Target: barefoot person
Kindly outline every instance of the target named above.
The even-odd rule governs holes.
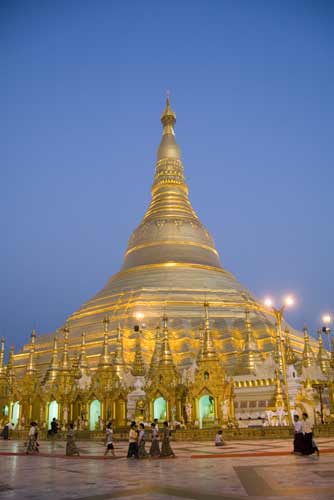
[[[293,418],[294,418],[294,436],[293,447],[294,445],[293,453],[297,454],[301,454],[303,450],[303,436],[302,423],[299,418],[299,417],[296,413]]]
[[[66,456],[79,456],[80,454],[75,442],[74,435],[74,424],[70,423],[68,427],[67,437],[66,442]]]
[[[146,450],[145,448],[146,438],[145,431],[145,427],[143,423],[140,423],[139,429],[138,442],[138,454],[139,458],[145,458],[149,457],[149,455]]]
[[[161,450],[161,457],[171,457],[175,458],[175,455],[170,445],[170,432],[167,421],[164,422],[164,423],[162,443]]]
[[[151,457],[160,457],[159,435],[159,431],[156,427],[156,424],[154,422],[151,424],[152,434],[152,441],[150,449],[150,453],[149,451]]]
[[[38,432],[37,423],[35,422],[31,422],[28,436],[28,440],[26,450],[26,454],[30,454],[37,453],[39,452],[37,440]]]
[[[107,455],[109,451],[110,451],[113,457],[115,457],[115,454],[113,442],[113,433],[112,424],[110,423],[107,424],[106,433],[106,437],[105,441],[106,445],[106,449],[104,455],[105,456]]]
[[[131,458],[133,455],[135,458],[139,458],[138,455],[138,434],[137,429],[136,422],[133,421],[131,424],[129,434],[129,446],[128,451],[127,458]]]
[[[302,425],[303,437],[302,454],[305,455],[310,455],[315,453],[315,451],[319,457],[319,450],[315,443],[313,439],[313,427],[306,412],[305,411],[302,415]]]

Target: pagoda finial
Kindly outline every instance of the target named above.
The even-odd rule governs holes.
[[[124,358],[123,343],[123,333],[120,324],[118,324],[117,331],[117,338],[115,354],[114,363],[118,368],[117,371],[119,371],[119,367],[124,366],[125,364]],[[117,374],[120,375],[120,373]]]
[[[166,105],[164,110],[161,116],[161,121],[163,128],[162,139],[158,150],[157,157],[158,161],[163,159],[176,160],[181,160],[181,153],[179,148],[176,142],[175,137],[174,126],[176,122],[176,114],[172,109],[170,103],[170,99],[167,95],[166,101]]]
[[[256,370],[256,365],[262,362],[263,358],[258,347],[256,339],[254,335],[249,317],[250,313],[248,309],[245,310],[245,320],[246,338],[244,343],[242,353],[240,354],[239,369],[241,373],[252,373]]]
[[[251,322],[249,316],[250,316],[250,312],[247,308],[245,311],[245,318],[246,336],[246,340],[243,349],[243,351],[248,352],[250,351],[259,352],[259,349],[251,327]]]
[[[140,333],[140,327],[137,325],[135,325],[134,330],[136,333],[136,340],[135,355],[131,372],[133,376],[145,376],[145,366],[141,350]]]
[[[161,121],[164,128],[163,131],[163,135],[167,134],[171,134],[174,135],[174,131],[173,127],[176,122],[176,115],[174,111],[172,109],[170,103],[170,93],[171,92],[167,91],[166,101],[166,105],[164,110],[161,116]]]
[[[10,348],[9,353],[9,357],[6,369],[6,374],[10,385],[12,385],[15,377],[14,368],[14,347],[13,344]]]
[[[5,345],[5,341],[3,337],[1,338],[0,349],[0,376],[4,374],[5,372],[4,365],[4,361]]]
[[[70,331],[67,324],[65,324],[65,325],[62,329],[62,330],[64,334],[63,356],[62,359],[62,370],[67,371],[69,370],[69,366],[68,349],[69,335],[69,331]]]
[[[161,342],[160,327],[159,324],[156,328],[155,341],[155,345],[151,360],[149,372],[150,376],[151,376],[154,371],[158,368],[161,358],[161,347],[162,349]]]
[[[284,403],[283,392],[280,378],[280,374],[278,368],[276,368],[275,371],[275,383],[276,387],[275,394],[275,407],[278,408],[284,407]]]
[[[47,371],[45,380],[47,381],[51,381],[55,380],[56,377],[59,370],[58,349],[58,340],[57,335],[55,335],[53,343],[53,348],[52,355],[49,367]]]
[[[31,335],[31,344],[30,349],[29,358],[26,370],[26,373],[31,374],[32,374],[36,371],[35,362],[35,350],[36,336],[36,332],[33,328]]]
[[[106,316],[103,320],[104,328],[104,336],[103,343],[102,352],[100,357],[99,366],[103,368],[110,368],[111,366],[111,360],[109,352],[109,348],[108,344],[109,338],[108,329],[110,321],[111,320],[107,317]]]
[[[308,331],[306,324],[303,329],[304,333],[304,348],[302,358],[304,367],[311,367],[314,362],[314,354],[310,345]]]
[[[161,350],[161,355],[160,362],[161,364],[166,365],[174,366],[173,358],[172,355],[169,343],[168,319],[168,318],[166,314],[164,314],[162,319],[163,323],[163,336]]]
[[[199,350],[197,356],[197,362],[201,361],[201,360],[203,356],[204,337],[204,327],[202,322],[199,327]]]
[[[287,326],[285,329],[284,335],[285,333],[285,349],[286,363],[290,365],[295,364],[297,360],[297,358],[292,348],[290,340],[290,332]]]
[[[210,326],[209,315],[209,304],[206,300],[204,303],[205,318],[204,323],[204,329],[203,348],[202,352],[201,361],[218,360],[217,352],[216,351],[212,337]]]
[[[321,329],[317,329],[318,339],[318,343],[319,347],[318,349],[317,360],[322,372],[326,374],[327,373],[329,372],[330,368],[330,358],[329,354],[324,347],[323,344],[322,334]]]
[[[80,353],[78,363],[78,367],[82,370],[87,370],[88,368],[88,364],[86,350],[86,334],[84,330],[81,335],[81,340]]]

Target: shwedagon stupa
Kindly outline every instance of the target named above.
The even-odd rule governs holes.
[[[201,361],[208,366],[215,363],[215,394],[205,383],[204,393],[209,395],[213,422],[223,421],[224,390],[233,383],[236,410],[225,410],[225,414],[255,415],[274,405],[280,392],[276,369],[280,367],[281,346],[277,344],[277,331],[274,314],[258,300],[223,267],[212,237],[194,210],[189,199],[180,150],[175,138],[174,128],[177,118],[168,99],[161,118],[163,132],[158,151],[150,204],[141,222],[131,235],[120,271],[109,279],[103,289],[65,320],[65,326],[52,334],[40,335],[32,334],[31,342],[18,354],[11,353],[8,368],[0,368],[4,380],[5,371],[16,381],[17,389],[12,389],[11,401],[2,398],[3,403],[12,405],[21,400],[20,413],[26,422],[37,410],[41,419],[50,420],[49,403],[57,401],[57,417],[61,420],[76,419],[91,420],[90,401],[99,401],[94,421],[114,417],[120,425],[146,407],[145,418],[153,418],[155,398],[166,399],[165,418],[187,419],[185,412],[186,405],[193,410],[191,419],[199,418],[200,410],[196,409],[194,386]],[[288,338],[284,347],[288,366],[296,366],[294,378],[302,376],[303,366],[312,365],[317,342],[283,322],[283,327],[288,329]],[[169,366],[169,383],[178,387],[183,396],[166,398],[158,379],[151,375],[159,364]],[[33,379],[36,387],[41,387],[39,406],[22,402],[30,389],[20,395],[19,380],[24,388]],[[73,401],[62,392],[69,379],[71,396]],[[324,365],[329,366],[329,353],[323,348]],[[253,406],[253,414],[248,400],[260,400],[262,404]],[[182,393],[181,386],[193,385],[191,391]],[[108,403],[103,391],[113,393]],[[122,400],[122,410],[117,409],[117,398]],[[73,405],[75,397],[79,398],[78,406]],[[155,393],[147,396],[154,385]],[[202,375],[209,377],[209,370]],[[217,395],[221,390],[221,400]]]

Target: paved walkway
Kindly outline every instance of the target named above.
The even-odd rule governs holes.
[[[118,499],[151,500],[174,499],[215,500],[264,499],[283,500],[300,498],[304,499],[334,500],[334,440],[329,438],[317,439],[320,450],[320,458],[291,456],[291,442],[284,440],[238,441],[229,442],[222,448],[216,448],[209,442],[172,442],[177,459],[149,459],[145,460],[125,459],[127,444],[123,442],[116,443],[117,459],[102,459],[104,445],[97,442],[77,442],[82,457],[64,457],[65,442],[56,442],[54,446],[49,442],[40,442],[40,456],[25,456],[22,441],[0,441],[0,499],[60,499],[97,500]]]

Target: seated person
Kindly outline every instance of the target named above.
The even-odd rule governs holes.
[[[222,433],[222,430],[219,430],[216,435],[215,438],[215,446],[223,446],[224,444]]]

